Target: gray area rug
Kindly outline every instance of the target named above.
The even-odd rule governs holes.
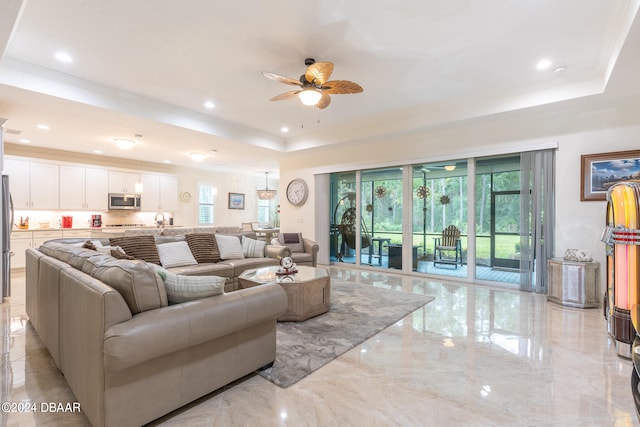
[[[295,383],[340,355],[351,349],[434,299],[430,297],[331,279],[331,311],[303,322],[279,322],[277,326],[277,343],[276,358],[273,366],[257,373],[277,385],[285,388]]]

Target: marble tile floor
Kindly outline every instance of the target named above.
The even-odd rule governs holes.
[[[630,389],[631,362],[617,356],[607,332],[601,309],[566,308],[547,302],[545,296],[495,288],[433,281],[391,273],[331,266],[331,277],[407,292],[431,295],[436,299],[289,388],[283,389],[256,375],[250,375],[150,424],[161,426],[523,426],[629,426],[638,424]],[[13,296],[0,305],[1,325],[0,402],[58,403],[75,402],[72,393],[29,324],[25,312],[24,275],[13,275]],[[44,425],[84,426],[89,423],[82,413],[38,413],[0,413],[0,426],[21,426]]]

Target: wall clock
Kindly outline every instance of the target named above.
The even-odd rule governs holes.
[[[292,205],[297,206],[302,206],[306,202],[308,195],[308,188],[307,184],[304,180],[300,178],[293,179],[288,185],[286,192],[287,199]]]
[[[189,202],[191,198],[191,194],[190,193],[185,191],[181,193],[180,197],[183,202]]]

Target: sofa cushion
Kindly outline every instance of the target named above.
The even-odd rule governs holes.
[[[190,233],[185,235],[185,238],[194,257],[198,263],[212,263],[219,262],[221,259],[216,240],[215,235],[211,233]]]
[[[201,263],[191,266],[171,267],[166,269],[175,274],[184,275],[198,275],[211,276],[209,275],[222,276],[232,278],[234,277],[233,266],[230,265],[224,262],[220,262],[216,263]]]
[[[244,257],[241,243],[240,238],[234,236],[230,236],[218,234],[215,234],[217,245],[220,252],[220,256],[222,260],[237,259],[243,259]]]
[[[157,249],[162,267],[173,267],[194,265],[198,263],[192,254],[186,241],[175,241],[177,242],[166,243],[157,245]]]
[[[169,303],[179,303],[218,295],[223,293],[226,280],[224,277],[212,276],[191,276],[177,275],[167,270],[156,267],[159,276],[163,279]]]
[[[98,254],[86,259],[82,267],[82,271],[103,282],[118,291],[124,299],[133,315],[149,310],[167,306],[168,302],[164,284],[162,280],[151,266],[144,261],[117,259],[105,254]]]
[[[265,256],[265,250],[266,242],[250,238],[246,236],[242,236],[242,246],[243,254],[245,258],[261,258]]]
[[[126,254],[134,257],[137,259],[160,265],[160,260],[155,241],[154,236],[150,235],[143,235],[139,236],[133,236],[113,237],[109,239],[111,246],[119,246],[124,250]]]
[[[301,233],[279,233],[278,240],[281,245],[286,246],[293,252],[304,252],[304,244],[303,239]]]

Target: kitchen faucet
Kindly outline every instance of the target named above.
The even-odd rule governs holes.
[[[165,218],[163,213],[161,212],[157,212],[159,213],[156,213],[155,219],[157,227],[164,227],[165,223]],[[159,217],[161,217],[161,220],[158,220]]]

